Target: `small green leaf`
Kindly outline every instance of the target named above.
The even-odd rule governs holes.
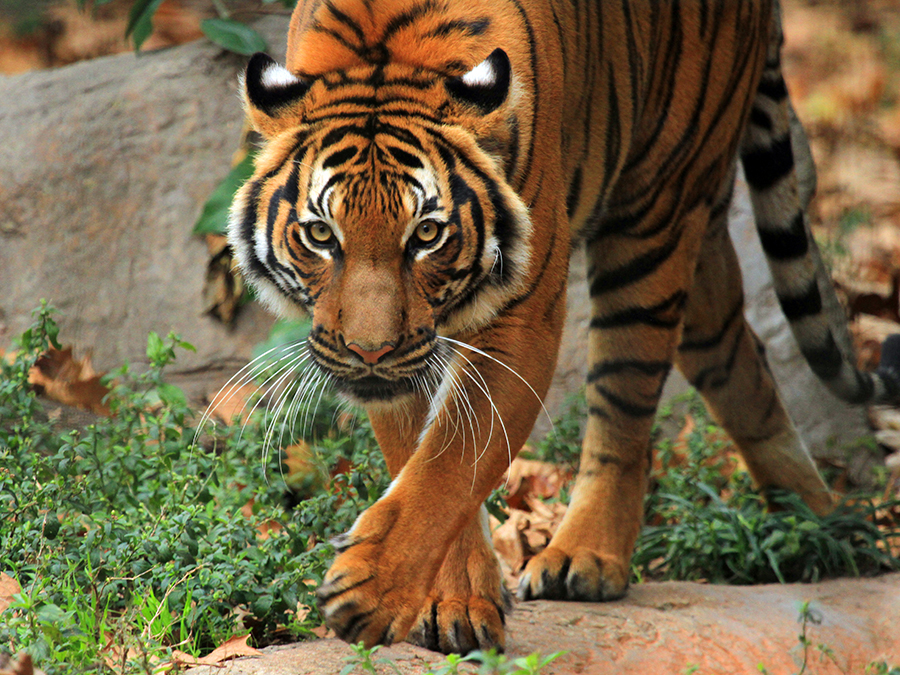
[[[136,0],[130,11],[128,23],[126,29],[126,37],[131,36],[135,46],[137,52],[145,41],[153,31],[152,18],[163,0]]]
[[[212,234],[226,234],[229,209],[235,193],[242,184],[252,175],[254,168],[254,161],[252,156],[248,154],[241,162],[234,166],[226,177],[215,190],[206,202],[193,230],[193,234],[197,235]]]
[[[167,383],[161,383],[156,386],[160,397],[164,402],[170,405],[185,406],[187,403],[184,392],[177,386]]]
[[[266,49],[266,42],[258,32],[247,25],[231,19],[215,18],[205,19],[201,24],[201,30],[212,42],[232,52],[248,56]]]

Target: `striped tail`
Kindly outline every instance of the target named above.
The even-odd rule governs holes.
[[[806,209],[815,189],[815,171],[805,134],[792,108],[781,70],[781,47],[783,40],[779,7],[776,1],[765,68],[756,93],[741,148],[741,159],[748,184],[760,239],[771,269],[777,297],[802,352],[813,371],[838,398],[853,403],[900,403],[900,334],[889,336],[883,345],[880,365],[873,374],[857,370],[844,311],[837,298],[831,281],[809,228]]]

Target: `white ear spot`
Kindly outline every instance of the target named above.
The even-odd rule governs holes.
[[[272,63],[263,70],[261,77],[261,83],[264,88],[281,88],[290,86],[301,82],[301,80],[295,76],[286,68],[276,63]]]
[[[497,78],[496,72],[489,59],[486,59],[461,77],[461,81],[466,85],[470,87],[492,87],[496,84]]]

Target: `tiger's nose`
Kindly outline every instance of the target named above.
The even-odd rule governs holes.
[[[374,365],[380,362],[384,357],[395,349],[395,343],[385,342],[380,348],[374,351],[369,351],[355,343],[350,343],[346,344],[347,348],[361,358],[363,362],[369,365]]]

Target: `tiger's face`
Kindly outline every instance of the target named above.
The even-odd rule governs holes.
[[[256,173],[239,192],[233,206],[229,234],[239,264],[266,303],[283,315],[312,314],[312,326],[307,345],[313,360],[343,393],[360,402],[385,401],[439,385],[445,362],[439,337],[479,327],[494,318],[522,287],[528,264],[531,225],[526,207],[504,178],[511,171],[508,122],[509,62],[499,49],[467,76],[452,78],[399,66],[363,68],[305,83],[261,54],[251,60],[244,82],[250,118],[269,141],[257,161]]]

